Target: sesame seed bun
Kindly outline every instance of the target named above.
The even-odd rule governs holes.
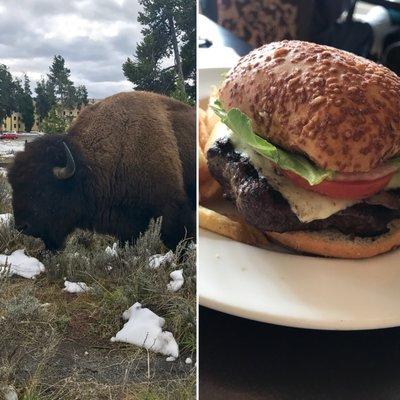
[[[318,166],[340,172],[367,172],[400,153],[400,78],[388,69],[382,66],[344,51],[329,47],[300,41],[284,41],[268,44],[253,51],[241,59],[231,71],[219,91],[219,97],[225,109],[238,108],[252,119],[255,132],[288,150],[305,154]]]
[[[394,220],[389,225],[389,231],[385,234],[374,237],[366,237],[362,238],[357,236],[345,235],[337,231],[331,231],[327,230],[321,231],[298,231],[282,233],[272,232],[266,232],[268,238],[285,246],[300,252],[329,257],[354,259],[367,258],[388,252],[400,246],[400,220]]]

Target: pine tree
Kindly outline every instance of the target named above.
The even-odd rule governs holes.
[[[49,88],[54,88],[54,95],[58,104],[60,104],[64,108],[72,109],[76,104],[76,91],[73,83],[70,78],[71,71],[65,66],[65,62],[64,58],[60,55],[54,56],[52,64],[49,68],[50,72],[49,71],[48,77],[50,84]]]
[[[173,68],[161,69],[160,65],[160,61],[163,57],[163,51],[160,51],[162,46],[157,46],[160,42],[154,33],[145,36],[144,41],[137,45],[136,54],[136,62],[128,58],[123,67],[124,74],[127,76],[130,81],[134,83],[137,90],[154,91],[163,94],[170,94],[175,88],[175,73]]]
[[[194,0],[138,0],[143,7],[143,11],[139,13],[138,21],[143,25],[142,33],[144,37],[142,42],[138,44],[133,60],[129,57],[123,65],[123,71],[128,80],[134,83],[136,89],[153,91],[175,96],[193,103],[195,99],[195,64],[196,36],[195,32],[196,24],[196,9]],[[173,67],[163,67],[169,58],[173,58],[174,62]]]
[[[41,123],[48,114],[53,104],[54,99],[48,94],[52,92],[48,87],[48,81],[47,83],[43,77],[37,83],[35,90],[36,96],[35,100],[36,106],[36,111],[39,116],[39,122]]]
[[[60,109],[72,109],[88,104],[88,93],[86,88],[83,84],[76,87],[70,78],[71,73],[70,69],[66,67],[64,58],[59,55],[54,57],[47,76],[47,79],[43,78],[39,81],[37,83],[35,90],[36,96],[35,100],[37,113],[41,122],[47,117],[51,109],[57,105],[60,105]]]
[[[21,113],[23,122],[25,126],[25,131],[30,132],[34,124],[34,107],[30,85],[30,82],[28,77],[25,73],[24,77],[23,88],[19,81],[17,85],[18,86],[17,109]]]
[[[88,104],[88,93],[87,88],[83,85],[79,85],[76,89],[76,99],[77,107],[79,107],[79,108]]]
[[[67,130],[69,123],[68,119],[62,115],[63,108],[57,104],[53,105],[47,116],[45,118],[42,123],[42,128],[43,132],[48,133],[63,133]]]
[[[49,68],[49,73],[47,79],[42,77],[37,83],[35,89],[35,103],[34,104],[28,76],[25,73],[23,82],[18,78],[13,78],[6,65],[0,64],[0,129],[3,120],[8,116],[11,116],[14,111],[21,112],[26,131],[31,131],[34,124],[35,112],[35,104],[36,104],[36,111],[39,117],[39,124],[41,124],[48,115],[52,107],[54,110],[71,109],[88,104],[88,93],[86,87],[82,85],[75,87],[70,78],[71,71],[65,65],[65,59],[61,56],[54,56],[52,64]],[[62,126],[65,121],[53,125]],[[51,120],[55,121],[54,111]]]
[[[2,122],[6,117],[11,116],[12,112],[15,111],[16,104],[15,91],[15,83],[6,65],[0,63],[0,126]]]

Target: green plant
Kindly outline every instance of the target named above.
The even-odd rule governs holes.
[[[67,130],[70,123],[69,119],[63,115],[63,111],[60,105],[56,104],[50,110],[48,114],[44,119],[41,126],[42,130],[46,133],[63,133]]]

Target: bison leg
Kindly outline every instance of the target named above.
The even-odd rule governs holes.
[[[181,240],[186,237],[195,239],[195,212],[192,208],[189,200],[182,202],[176,202],[166,205],[163,212],[163,219],[161,233],[162,239],[165,245],[169,248],[174,249]]]

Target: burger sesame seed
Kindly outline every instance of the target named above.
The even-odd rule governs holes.
[[[315,106],[320,105],[325,102],[326,102],[326,98],[322,97],[323,96],[319,96],[315,98],[310,102],[310,106]]]
[[[230,72],[219,97],[225,106],[237,107],[257,121],[257,131],[261,134],[268,134],[280,144],[290,141],[289,148],[296,149],[307,154],[321,166],[326,165],[335,170],[338,154],[347,159],[339,163],[339,170],[353,172],[361,168],[364,172],[378,163],[397,154],[400,149],[400,79],[389,71],[369,61],[357,58],[347,53],[323,46],[295,41],[264,46],[254,51],[250,57],[241,59],[240,63]],[[287,50],[284,55],[281,49]]]

